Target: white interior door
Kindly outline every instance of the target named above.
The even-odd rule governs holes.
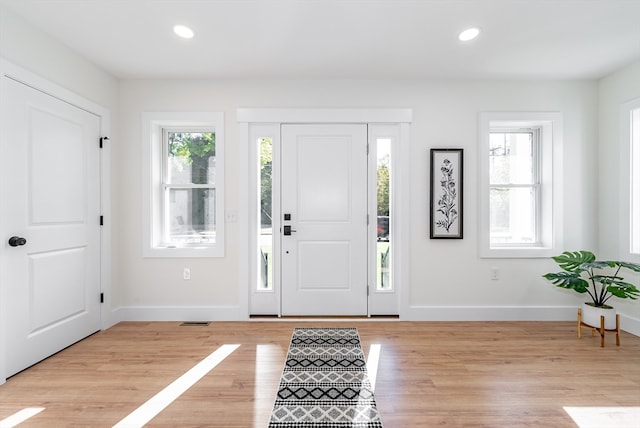
[[[3,78],[4,89],[2,155],[7,161],[3,162],[4,200],[0,209],[5,223],[3,277],[6,292],[3,304],[6,317],[6,375],[10,376],[100,329],[100,167],[98,142],[100,119],[96,116],[9,78]]]
[[[283,215],[281,241],[282,314],[286,316],[297,315],[367,315],[367,125],[282,125],[281,211]],[[287,234],[286,227],[291,227],[291,235]]]

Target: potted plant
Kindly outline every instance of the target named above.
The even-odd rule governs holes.
[[[586,293],[590,296],[591,301],[584,304],[582,310],[582,318],[584,323],[594,327],[600,327],[600,316],[605,315],[605,329],[611,330],[616,328],[616,313],[614,308],[606,303],[613,297],[636,300],[640,294],[640,290],[634,285],[626,281],[619,275],[622,268],[636,272],[640,272],[640,264],[620,261],[598,261],[593,253],[588,251],[577,251],[573,252],[565,251],[561,255],[552,257],[564,271],[553,273],[548,273],[542,276],[559,287],[573,290],[581,294]]]

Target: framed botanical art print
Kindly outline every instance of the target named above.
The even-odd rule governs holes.
[[[430,150],[430,239],[463,239],[463,149],[443,149],[435,148]]]

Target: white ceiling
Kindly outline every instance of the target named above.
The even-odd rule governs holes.
[[[0,0],[3,5],[117,77],[124,78],[287,78],[305,79],[326,78],[366,79],[409,78],[534,79],[596,79],[640,59],[640,0]],[[483,29],[478,39],[465,43],[457,41],[458,32],[471,25]],[[174,24],[186,24],[196,32],[195,39],[180,40],[171,32]]]

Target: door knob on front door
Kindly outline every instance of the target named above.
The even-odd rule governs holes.
[[[296,232],[296,230],[292,229],[292,227],[288,225],[285,225],[284,228],[283,233],[285,236],[289,236],[293,233],[291,232]]]
[[[26,238],[14,236],[10,238],[8,242],[11,247],[23,246],[24,245],[27,243]]]

